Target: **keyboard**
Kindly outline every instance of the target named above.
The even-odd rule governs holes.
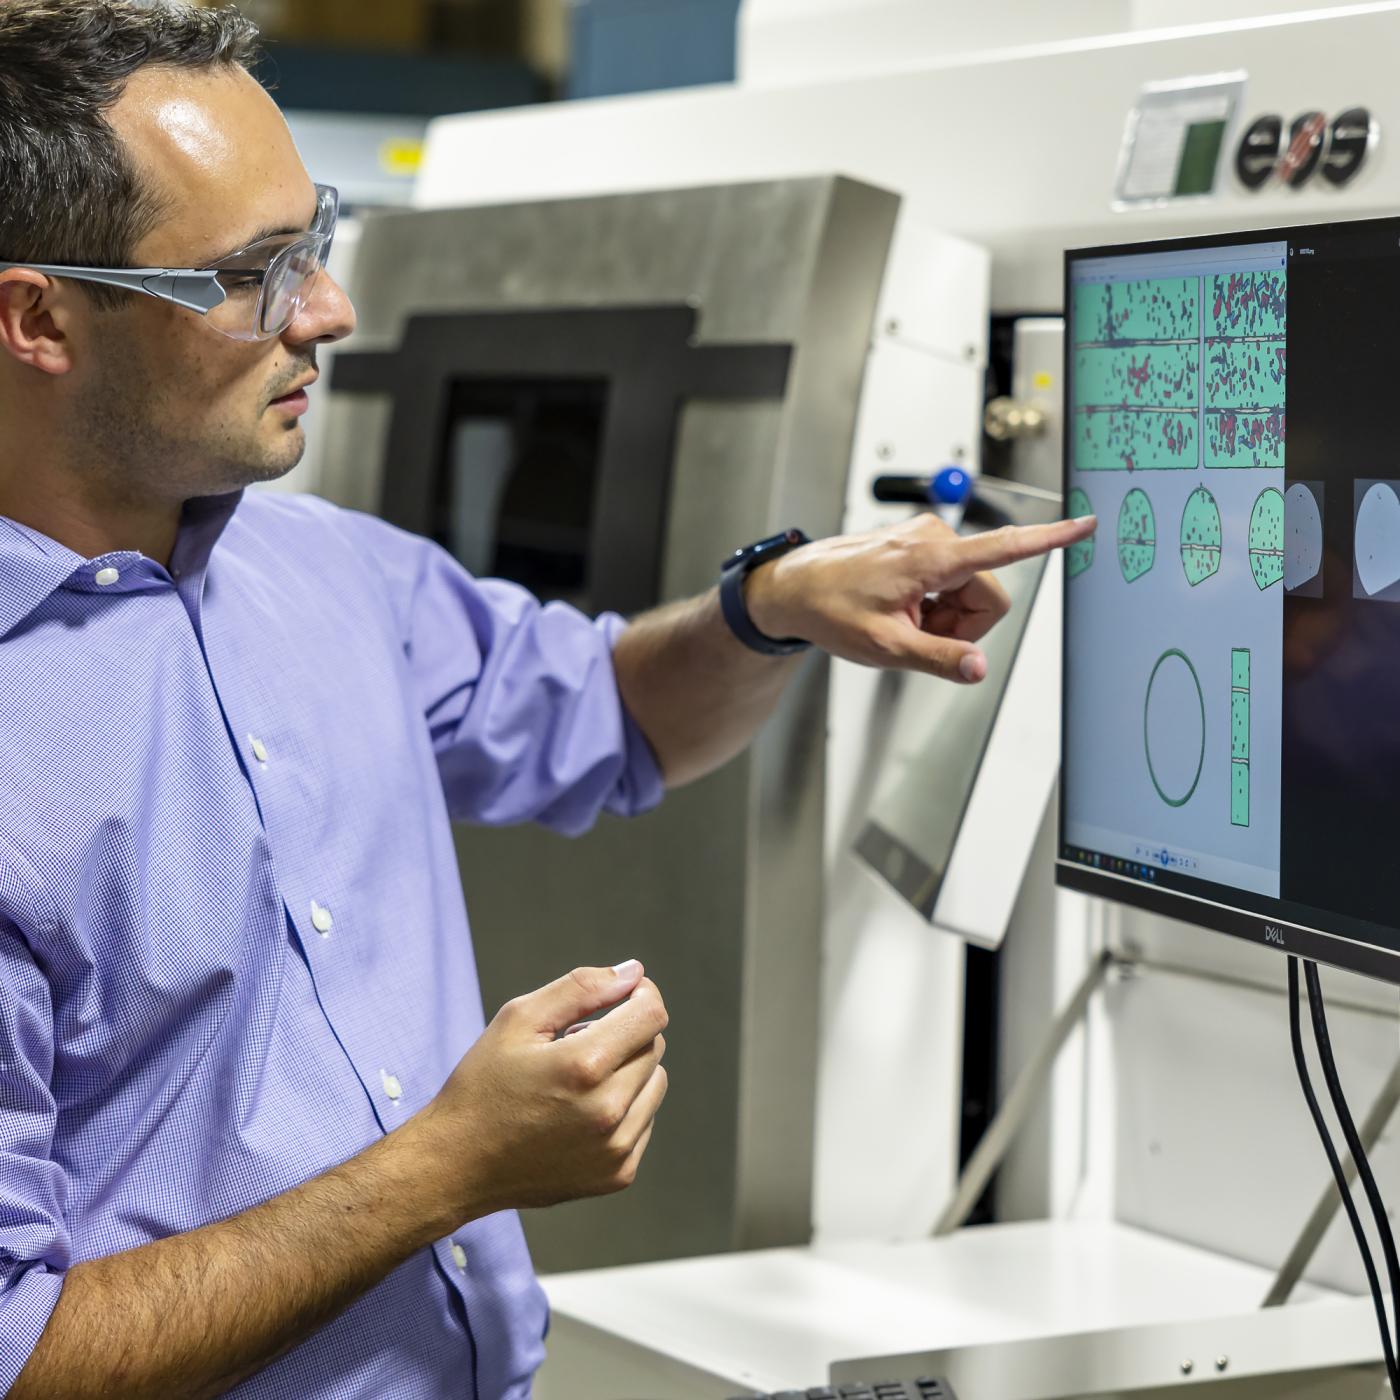
[[[952,1388],[946,1381],[928,1377],[921,1377],[911,1381],[886,1381],[869,1384],[858,1382],[843,1383],[837,1386],[822,1386],[801,1390],[786,1390],[765,1395],[735,1397],[731,1400],[958,1400]]]

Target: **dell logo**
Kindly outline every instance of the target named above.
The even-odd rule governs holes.
[[[1270,924],[1266,924],[1264,930],[1264,938],[1266,942],[1283,947],[1285,942],[1283,931],[1280,927]]]

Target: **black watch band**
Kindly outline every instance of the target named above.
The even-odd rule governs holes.
[[[722,612],[728,626],[738,640],[751,650],[767,656],[784,656],[807,650],[811,643],[797,638],[775,639],[759,631],[750,619],[744,595],[744,583],[748,574],[759,565],[770,562],[808,542],[808,538],[800,529],[791,529],[736,551],[722,564],[719,590]]]

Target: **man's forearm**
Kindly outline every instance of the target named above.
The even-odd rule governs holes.
[[[430,1179],[433,1156],[422,1145],[413,1120],[340,1166],[235,1217],[112,1256],[78,1264],[68,1271],[49,1324],[10,1394],[11,1400],[146,1400],[202,1400],[223,1394],[331,1320],[415,1252],[461,1226]]]
[[[737,641],[724,622],[716,589],[698,598],[657,609],[638,618],[618,642],[613,658],[622,701],[653,747],[668,786],[675,787],[705,775],[741,751],[772,712],[799,658],[768,658],[752,652]]]

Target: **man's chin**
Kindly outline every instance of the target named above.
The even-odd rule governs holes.
[[[198,495],[220,495],[275,481],[286,476],[298,465],[305,453],[305,436],[299,426],[279,436],[279,441],[264,445],[259,453],[239,461],[225,461],[221,477],[204,479]]]
[[[266,450],[257,475],[252,477],[247,484],[274,481],[287,475],[299,464],[305,454],[306,446],[305,433],[300,423],[295,423],[279,433],[277,441]]]

